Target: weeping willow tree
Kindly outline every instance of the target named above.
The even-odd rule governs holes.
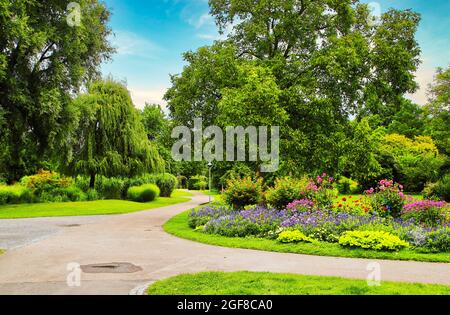
[[[74,102],[78,112],[78,127],[74,135],[71,153],[68,157],[68,169],[71,174],[76,175],[82,174],[90,177],[90,187],[94,188],[96,175],[113,176],[133,176],[148,172],[158,171],[162,169],[164,162],[160,157],[156,148],[149,142],[138,112],[133,105],[130,95],[125,86],[109,78],[108,80],[93,82],[88,88],[88,93],[79,96]]]

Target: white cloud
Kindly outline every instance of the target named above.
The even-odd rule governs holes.
[[[145,105],[145,103],[153,103],[161,105],[165,110],[166,102],[162,99],[168,87],[151,88],[133,87],[127,87],[130,92],[134,105],[138,108],[142,109]]]
[[[428,92],[428,85],[432,83],[433,81],[436,69],[432,68],[425,63],[421,65],[416,73],[416,81],[419,85],[419,88],[417,92],[413,94],[408,94],[407,97],[416,103],[420,105],[425,105],[428,101],[427,90]]]
[[[188,23],[198,29],[202,28],[203,26],[207,26],[214,25],[214,19],[210,14],[206,13],[196,18],[191,17],[193,18],[188,19]]]
[[[114,34],[110,39],[111,45],[117,49],[116,55],[125,56],[132,56],[144,58],[148,58],[152,59],[156,57],[157,53],[163,50],[158,45],[149,40],[134,33],[127,31],[118,30],[114,32]]]

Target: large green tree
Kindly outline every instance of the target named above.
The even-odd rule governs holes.
[[[73,142],[72,150],[67,162],[68,170],[73,174],[82,174],[90,176],[90,187],[94,187],[96,175],[113,176],[134,176],[142,173],[162,170],[163,163],[155,146],[148,139],[138,111],[133,104],[128,90],[120,83],[109,80],[95,82],[89,85],[88,93],[80,95],[74,102],[79,118],[78,128],[72,138]]]
[[[107,59],[113,51],[107,40],[111,31],[107,24],[110,14],[103,3],[97,0],[80,0],[76,2],[80,5],[80,25],[68,23],[68,15],[77,13],[67,9],[68,1],[56,0],[41,1],[35,0],[0,0],[0,139],[2,146],[0,167],[9,182],[15,181],[27,173],[34,172],[39,165],[39,161],[57,156],[66,149],[71,129],[75,128],[74,111],[70,104],[72,96],[79,91],[85,82],[99,75],[99,66],[103,60]]]
[[[225,109],[224,105],[237,106],[236,102],[223,102],[224,92],[240,88],[239,65],[251,63],[268,68],[274,77],[279,93],[276,106],[280,109],[280,115],[287,114],[287,119],[281,127],[282,139],[282,168],[280,172],[293,174],[306,172],[313,173],[325,171],[335,173],[339,171],[339,160],[345,149],[344,144],[350,116],[355,115],[359,118],[369,115],[378,114],[382,125],[390,124],[393,116],[405,102],[404,93],[416,91],[417,85],[413,78],[419,62],[420,50],[415,39],[415,33],[420,19],[418,14],[411,11],[390,10],[383,14],[376,24],[371,17],[368,6],[352,0],[335,1],[331,0],[209,0],[211,13],[215,18],[220,31],[229,31],[227,40],[185,55],[187,65],[180,75],[171,77],[173,85],[166,95],[173,118],[185,122],[190,122],[196,117],[205,117],[206,123],[217,124],[217,118],[230,113],[229,121],[234,121],[236,109]]]

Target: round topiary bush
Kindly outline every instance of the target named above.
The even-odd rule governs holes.
[[[165,173],[163,174],[158,174],[156,177],[156,185],[159,187],[160,191],[160,196],[165,197],[170,197],[172,193],[177,186],[177,178],[171,174]]]
[[[157,185],[151,184],[145,184],[147,185],[136,186],[130,187],[127,192],[127,198],[133,201],[138,202],[149,202],[155,200],[160,194],[160,190]]]

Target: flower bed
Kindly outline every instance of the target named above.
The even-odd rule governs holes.
[[[450,206],[446,202],[426,200],[416,201],[405,196],[401,186],[390,181],[381,181],[378,188],[367,191],[367,197],[347,197],[339,198],[328,208],[323,207],[324,202],[312,194],[308,195],[313,198],[304,198],[290,201],[285,207],[279,209],[266,205],[252,206],[245,210],[235,210],[231,207],[210,205],[191,212],[189,216],[190,227],[204,233],[229,237],[255,237],[265,239],[278,240],[283,243],[309,241],[316,242],[317,246],[322,242],[339,244],[344,247],[357,247],[380,251],[398,251],[406,248],[423,253],[443,253],[450,252]]]

